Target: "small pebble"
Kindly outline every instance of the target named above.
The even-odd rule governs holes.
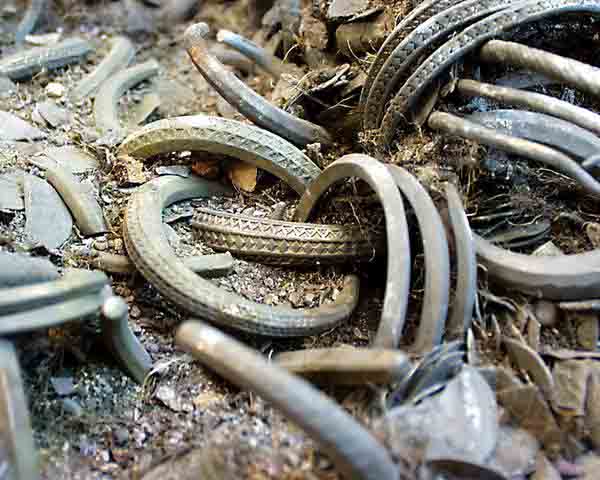
[[[76,401],[70,398],[66,398],[62,400],[63,410],[73,416],[78,417],[83,416],[83,409],[81,405]]]
[[[117,428],[114,432],[114,435],[115,443],[120,446],[122,446],[126,445],[129,439],[129,431],[125,428],[123,427],[119,427],[121,428]]]
[[[69,122],[71,117],[68,111],[64,109],[57,106],[54,102],[51,101],[41,102],[42,103],[37,104],[35,111],[42,117],[44,121],[48,123],[51,127],[55,128],[61,125],[65,124]]]
[[[46,89],[45,89],[48,96],[58,98],[62,97],[64,94],[66,89],[65,88],[62,84],[56,82],[52,82],[48,84],[47,83]]]
[[[54,389],[58,395],[64,397],[73,394],[75,391],[75,386],[72,377],[51,377],[50,381]]]
[[[135,305],[131,307],[130,314],[131,318],[136,319],[140,318],[142,314],[140,308]]]
[[[534,313],[537,319],[542,326],[552,326],[556,324],[560,314],[557,305],[552,302],[545,300],[541,300],[536,302],[534,306]]]
[[[108,243],[105,241],[101,240],[97,240],[96,242],[95,240],[93,247],[97,250],[102,251],[106,251],[108,247]]]

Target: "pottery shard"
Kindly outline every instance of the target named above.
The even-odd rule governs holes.
[[[357,15],[366,10],[369,6],[369,0],[333,0],[328,8],[327,15],[328,20],[333,22],[343,20]]]
[[[485,380],[474,367],[464,366],[460,374],[449,383],[444,391],[437,399],[439,403],[437,410],[441,416],[440,420],[445,413],[445,421],[439,423],[439,430],[445,430],[443,434],[439,432],[431,438],[425,454],[427,458],[438,458],[449,455],[455,458],[476,463],[484,462],[490,455],[495,448],[498,436],[497,407],[495,395]]]
[[[31,175],[25,175],[23,182],[26,216],[26,224],[25,229],[28,236],[33,240],[51,250],[58,248],[67,240],[71,233],[73,225],[73,220],[69,211],[56,191],[46,181]]]
[[[43,138],[47,135],[37,128],[27,122],[16,116],[7,112],[0,111],[0,140],[12,141],[27,140],[33,140]]]

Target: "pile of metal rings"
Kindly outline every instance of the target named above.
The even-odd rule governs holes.
[[[306,223],[326,190],[338,181],[357,176],[370,186],[382,205],[386,223],[387,284],[379,327],[371,348],[348,350],[327,349],[287,352],[270,362],[210,324],[249,333],[277,337],[304,336],[326,331],[348,318],[358,303],[358,277],[347,275],[342,293],[334,303],[308,310],[262,305],[225,291],[194,273],[172,250],[162,227],[162,212],[168,205],[185,199],[229,194],[228,189],[218,183],[196,178],[163,177],[150,181],[130,196],[122,233],[128,253],[139,272],[163,295],[194,317],[180,326],[176,335],[177,343],[233,383],[258,393],[314,436],[348,478],[396,479],[400,473],[385,448],[338,405],[296,375],[346,384],[370,382],[394,383],[409,376],[412,367],[406,355],[397,350],[404,326],[411,282],[411,248],[404,202],[415,212],[425,257],[425,290],[420,322],[412,351],[422,354],[433,351],[446,338],[463,338],[472,320],[477,284],[477,260],[486,267],[489,277],[512,289],[552,300],[586,300],[600,292],[600,251],[550,258],[532,257],[502,249],[471,233],[457,188],[448,184],[446,194],[457,275],[454,298],[449,302],[451,258],[447,234],[436,206],[425,188],[406,169],[386,164],[362,154],[345,155],[322,171],[299,148],[311,143],[331,144],[332,136],[321,127],[299,119],[268,103],[215,61],[204,41],[209,28],[201,23],[188,28],[184,39],[189,56],[203,76],[236,108],[259,126],[203,115],[159,120],[127,136],[117,153],[143,160],[162,153],[191,150],[227,155],[253,164],[275,175],[301,195],[292,223],[201,210],[193,223],[206,244],[253,259],[278,264],[334,263],[367,258],[381,247],[382,232],[365,231],[349,225],[321,225]],[[399,127],[412,121],[438,131],[461,136],[545,163],[577,180],[587,192],[597,196],[600,187],[591,173],[597,164],[599,117],[593,112],[541,94],[483,84],[470,79],[458,80],[455,87],[461,94],[484,97],[528,108],[534,112],[498,111],[465,119],[444,112],[432,112],[443,75],[466,55],[475,53],[481,61],[505,63],[536,71],[594,95],[600,94],[600,72],[594,67],[518,44],[493,39],[522,25],[566,13],[598,14],[600,0],[482,1],[425,1],[403,20],[385,42],[371,68],[361,97],[365,131],[375,131],[382,150],[391,144]]]
[[[589,110],[544,94],[483,83],[468,79],[451,79],[457,92],[468,97],[485,97],[500,103],[522,107],[529,110],[500,110],[475,113],[466,118],[443,112],[432,112],[441,83],[454,66],[472,55],[476,60],[526,69],[595,97],[600,96],[600,72],[597,68],[581,62],[520,44],[494,38],[510,35],[515,28],[543,20],[564,19],[567,13],[579,20],[585,15],[594,17],[600,10],[600,1],[512,1],[477,2],[471,1],[424,2],[400,23],[381,48],[371,69],[360,101],[364,109],[363,124],[366,131],[380,128],[378,139],[381,148],[389,147],[399,128],[407,125],[408,119],[437,131],[470,139],[541,163],[572,178],[591,196],[600,194],[600,184],[593,175],[598,161],[600,116]],[[591,298],[597,294],[600,277],[600,251],[594,251],[557,258],[532,257],[503,250],[474,235],[478,259],[486,268],[489,276],[507,287],[552,300],[574,300]]]

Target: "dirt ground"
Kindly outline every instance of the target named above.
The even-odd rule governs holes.
[[[112,276],[114,291],[129,303],[131,328],[151,355],[157,367],[144,386],[138,385],[121,371],[101,345],[96,319],[16,340],[44,479],[201,478],[198,465],[209,462],[214,467],[212,478],[336,479],[333,465],[308,436],[255,395],[238,391],[174,346],[174,328],[187,316],[146,282],[140,274]],[[404,165],[429,187],[435,200],[442,204],[442,182],[459,179],[466,194],[466,205],[472,224],[481,233],[544,219],[552,226],[545,237],[521,250],[528,253],[549,239],[566,254],[598,248],[589,226],[600,221],[600,203],[578,191],[575,182],[559,174],[461,140],[450,139],[424,131],[406,135],[386,160]],[[236,335],[267,355],[287,350],[345,344],[368,346],[377,326],[385,281],[385,258],[367,264],[299,269],[270,267],[236,259],[234,274],[214,280],[219,286],[259,302],[311,307],[338,294],[343,274],[356,271],[362,280],[360,305],[349,321],[324,334],[297,340],[273,340]],[[125,182],[110,140],[97,137],[90,98],[74,105],[63,97],[56,102],[74,115],[72,123],[53,129],[42,127],[50,136],[34,143],[0,141],[0,174],[14,171],[41,172],[30,160],[49,146],[76,145],[86,149],[98,159],[99,167],[83,177],[95,188],[112,230],[107,235],[87,240],[75,232],[59,251],[45,253],[58,267],[88,267],[88,261],[82,253],[92,248],[125,254],[121,233],[122,213],[134,185]],[[161,74],[152,84],[160,93],[161,105],[148,120],[198,113],[219,115],[218,97],[192,65],[182,45],[182,33],[191,21],[208,21],[213,32],[223,27],[252,37],[257,30],[248,23],[246,0],[227,2],[205,0],[193,19],[163,31],[129,33],[137,48],[136,63],[155,57],[161,65]],[[103,57],[108,48],[107,38],[132,29],[132,18],[125,15],[125,1],[56,1],[45,32],[62,31],[62,37],[80,36],[91,41],[96,49],[87,61],[19,83],[16,95],[0,96],[0,110],[16,113],[23,119],[32,119],[36,104],[49,98],[46,87],[52,81],[69,89]],[[298,196],[264,172],[259,172],[258,187],[253,193],[238,191],[233,198],[187,202],[168,209],[164,218],[173,219],[171,245],[181,257],[212,252],[193,237],[188,218],[195,208],[208,205],[230,212],[269,215],[282,200],[290,213]],[[382,226],[382,216],[364,185],[346,184],[321,208],[319,222],[360,222]],[[529,305],[529,298],[506,294],[487,284],[485,272],[481,272],[477,345],[486,362],[503,361],[494,338],[492,316],[507,305]],[[368,426],[374,420],[384,389],[374,388],[325,390]],[[36,251],[24,235],[24,212],[0,212],[0,237],[4,249],[11,251]],[[0,8],[0,58],[14,51],[13,31],[26,6],[16,0],[6,0]],[[571,322],[565,322],[542,331],[542,342],[554,348],[580,348],[581,340]],[[423,280],[422,255],[416,254],[409,323],[402,343],[409,346],[420,307]],[[324,166],[345,152],[369,150],[369,144],[356,138],[339,144],[319,160]],[[166,156],[144,164],[144,178],[156,176],[156,167],[191,162],[188,157]],[[357,73],[365,68],[375,51],[358,59],[334,55],[328,67],[349,63]],[[245,79],[250,85],[269,97],[275,86],[260,72]],[[123,110],[136,103],[151,86],[146,83],[125,95]],[[463,112],[478,108],[474,103],[442,100],[442,108]],[[567,87],[551,92],[591,107],[587,99]],[[388,3],[390,17],[401,18],[409,3]],[[335,124],[352,125],[352,108],[347,107]],[[73,385],[60,395],[52,383],[64,378]],[[486,220],[485,215],[512,210],[510,219]],[[598,40],[592,31],[590,51],[596,51]],[[510,332],[510,322],[501,322],[499,328]],[[356,105],[357,97],[351,94],[346,103]],[[359,129],[347,128],[349,138]],[[496,76],[499,72],[485,71],[483,75]],[[557,52],[565,45],[555,42]]]

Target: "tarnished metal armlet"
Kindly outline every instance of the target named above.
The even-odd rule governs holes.
[[[456,337],[462,339],[471,325],[477,292],[477,264],[475,246],[472,233],[459,193],[454,185],[446,184],[446,195],[451,226],[454,238],[457,278],[454,298],[452,304],[451,314],[446,324],[447,334],[450,338]]]
[[[512,105],[524,107],[556,117],[567,121],[600,135],[600,115],[589,110],[550,96],[534,92],[530,92],[519,89],[478,82],[468,79],[458,80],[457,90],[460,94],[472,97],[481,96]]]
[[[398,44],[382,66],[374,81],[366,101],[363,116],[365,129],[369,130],[378,128],[394,89],[403,84],[418,65],[418,61],[432,53],[438,47],[454,32],[486,16],[508,7],[512,4],[523,0],[467,0],[450,7],[438,13],[419,25]]]
[[[276,57],[270,54],[263,48],[246,38],[233,32],[222,29],[217,32],[217,40],[233,48],[247,57],[257,64],[261,68],[272,76],[277,81],[280,77],[283,69],[282,62]]]
[[[122,69],[126,68],[133,59],[135,55],[135,48],[132,42],[127,37],[119,36],[113,39],[111,43],[112,47],[108,54],[93,71],[81,80],[70,95],[71,101],[78,101],[90,95],[94,95],[102,83],[106,81],[110,76],[115,74]]]
[[[536,21],[563,13],[576,12],[600,13],[600,0],[533,0],[514,5],[479,21],[456,35],[439,48],[425,60],[421,63],[396,94],[385,114],[382,122],[379,143],[382,147],[389,146],[395,135],[398,127],[406,123],[411,109],[431,83],[435,79],[456,61],[494,37],[517,26]]]
[[[309,218],[319,199],[330,186],[341,180],[352,177],[357,177],[367,182],[377,195],[383,207],[385,216],[388,258],[387,267],[387,281],[383,307],[380,323],[373,346],[384,348],[396,348],[400,339],[406,315],[410,283],[411,261],[409,240],[403,200],[393,176],[384,164],[373,158],[365,155],[351,154],[343,157],[332,163],[307,189],[300,200],[294,215],[294,221],[304,222]]]
[[[105,344],[121,364],[138,384],[143,384],[146,376],[151,370],[153,365],[151,358],[129,327],[128,320],[129,320],[128,307],[125,301],[120,297],[113,294],[109,287],[105,292],[106,298],[101,307],[102,321],[102,332]]]
[[[316,383],[327,385],[347,385],[390,384],[399,381],[408,375],[412,368],[407,356],[399,350],[393,350],[370,348],[336,347],[338,348],[323,348],[284,352],[276,355],[273,359],[276,364],[292,373],[300,375]]]
[[[83,188],[78,179],[70,172],[60,167],[50,167],[46,173],[46,179],[55,189],[59,194],[69,209],[81,233],[85,236],[90,236],[109,231],[105,222],[102,209],[91,192]]]
[[[500,133],[493,129],[487,128],[466,119],[445,112],[434,112],[429,116],[428,123],[430,128],[449,134],[464,137],[518,155],[538,161],[569,176],[575,180],[589,193],[593,195],[600,195],[600,183],[576,162],[571,158],[564,154],[544,145]]]
[[[183,257],[182,260],[188,268],[196,273],[205,277],[216,277],[226,275],[230,273],[234,266],[234,259],[231,254],[227,253],[197,256]],[[130,274],[135,272],[136,268],[132,261],[126,255],[122,255],[99,251],[91,251],[91,263],[95,268],[109,273],[122,274]]]
[[[236,214],[226,213],[208,209],[197,209],[191,224],[196,230],[198,236],[205,244],[218,251],[228,251],[240,256],[263,263],[283,265],[306,265],[338,263],[361,260],[366,261],[373,259],[385,247],[382,232],[357,225],[331,225],[290,222]]]
[[[507,135],[528,140],[551,147],[581,161],[589,158],[600,153],[600,138],[587,130],[571,123],[545,114],[520,110],[493,110],[485,112],[476,112],[465,117],[469,120]]]
[[[232,156],[261,168],[279,177],[300,194],[304,191],[307,184],[315,178],[322,170],[295,146],[278,136],[259,128],[232,120],[209,116],[198,115],[159,120],[144,127],[127,137],[119,147],[118,155],[129,155],[142,160],[158,154],[181,151],[199,151]]]
[[[47,47],[37,47],[21,51],[7,57],[0,59],[0,76],[6,76],[13,80],[23,80],[31,77],[43,70],[53,70],[79,61],[91,52],[93,49],[90,43],[85,40],[78,38],[71,38]]]
[[[17,355],[11,342],[0,338],[0,435],[3,439],[3,444],[8,447],[11,459],[7,471],[3,471],[3,478],[7,474],[6,478],[18,480],[36,480],[40,478],[39,472],[38,457],[34,444],[33,435]]]
[[[561,310],[568,311],[593,311],[595,312],[600,311],[600,299],[593,299],[591,300],[586,300],[570,301],[560,302],[558,305]]]
[[[305,336],[330,329],[349,316],[356,306],[358,299],[359,280],[355,275],[346,276],[342,293],[335,302],[312,309],[297,309],[281,307],[272,307],[247,300],[240,296],[226,291],[192,272],[173,252],[169,245],[162,226],[162,209],[175,202],[186,199],[224,194],[229,190],[215,182],[199,179],[172,177],[160,177],[148,183],[130,197],[124,224],[124,239],[129,256],[143,276],[168,298],[191,313],[223,326],[257,334],[272,336]]]
[[[82,270],[69,270],[58,280],[7,289],[0,289],[0,335],[17,334],[55,326],[103,312],[103,335],[108,346],[115,354],[123,366],[136,381],[142,382],[145,374],[151,367],[150,357],[128,327],[127,305],[122,304],[119,310],[111,306],[123,300],[113,296],[108,283],[108,278],[103,272]]]
[[[255,392],[280,410],[313,437],[331,457],[337,467],[347,478],[366,480],[396,480],[399,476],[399,472],[385,448],[381,445],[347,413],[326,396],[304,381],[272,363],[269,363],[258,354],[220,331],[203,323],[191,320],[179,327],[176,336],[176,343],[189,352],[207,366],[238,386]]]
[[[96,126],[102,133],[106,133],[110,131],[119,132],[123,130],[119,121],[118,108],[118,102],[120,98],[126,91],[139,83],[152,77],[158,74],[160,67],[159,63],[155,59],[151,59],[141,64],[130,67],[117,73],[110,79],[101,85],[94,102],[94,118]]]
[[[412,32],[420,25],[424,23],[430,18],[441,12],[450,8],[464,0],[426,0],[401,20],[401,21],[388,36],[380,48],[374,60],[369,69],[368,75],[362,90],[360,100],[360,107],[364,112],[367,99],[371,92],[373,84],[383,66],[397,46]]]
[[[584,253],[554,257],[539,257],[515,253],[495,246],[475,234],[474,238],[479,262],[486,267],[488,277],[509,289],[518,290],[539,297],[555,300],[574,300],[590,298],[597,294],[600,288],[600,249]]]
[[[490,63],[500,63],[525,68],[542,74],[595,96],[600,97],[600,69],[582,62],[513,42],[498,40],[491,40],[482,47],[479,55],[482,61]]]
[[[313,143],[320,143],[325,146],[330,145],[333,141],[329,133],[322,127],[294,116],[273,105],[255,92],[228,70],[211,54],[205,39],[210,27],[204,23],[189,26],[184,35],[186,48],[192,61],[202,75],[219,93],[226,100],[243,115],[259,126],[271,131],[297,145],[302,146]]]
[[[592,298],[600,291],[600,249],[584,253],[554,257],[543,257],[527,255],[513,252],[497,247],[474,233],[473,237],[479,262],[486,268],[487,274],[491,279],[509,289],[521,291],[536,296],[553,300],[576,300]]]
[[[425,266],[425,288],[422,307],[421,317],[414,344],[410,349],[416,352],[423,353],[428,351],[441,342],[448,309],[448,299],[450,287],[450,264],[448,244],[442,220],[436,207],[428,193],[415,177],[399,166],[389,165],[388,168],[397,186],[415,213],[423,246]]]

